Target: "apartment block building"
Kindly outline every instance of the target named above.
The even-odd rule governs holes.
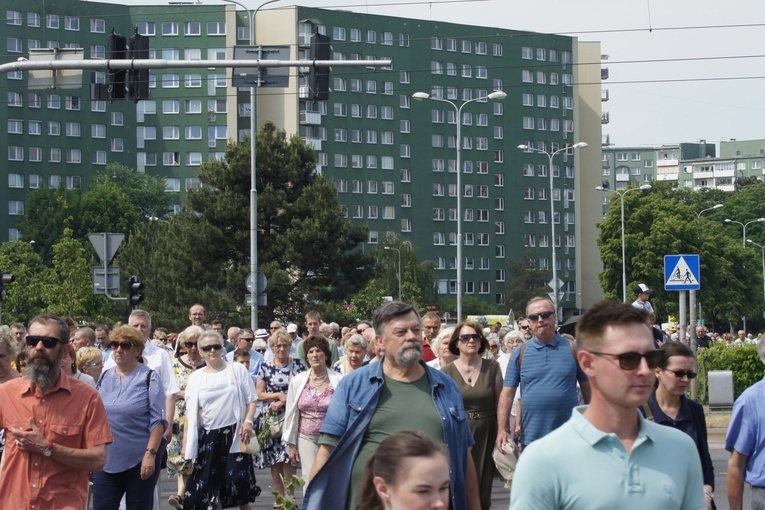
[[[393,59],[389,68],[334,67],[330,79],[331,92],[328,101],[311,100],[306,69],[292,68],[287,88],[260,87],[257,96],[258,124],[268,121],[305,139],[317,152],[317,171],[334,181],[347,218],[370,227],[365,249],[375,249],[388,231],[401,235],[435,264],[439,294],[456,295],[456,266],[463,264],[464,293],[492,302],[501,302],[508,281],[507,262],[531,248],[537,268],[551,268],[551,243],[556,243],[558,274],[564,282],[562,308],[581,307],[598,300],[597,267],[594,243],[579,244],[578,237],[593,238],[599,210],[580,185],[598,186],[602,118],[598,43],[582,43],[571,37],[296,6],[258,11],[255,29],[258,44],[289,46],[292,59],[310,58],[310,39],[315,32],[330,36],[333,60]],[[250,135],[250,90],[231,87],[230,69],[152,69],[149,101],[90,101],[90,80],[105,81],[105,74],[84,72],[82,88],[69,90],[28,90],[23,72],[0,77],[7,89],[7,105],[2,114],[7,125],[8,187],[0,186],[0,238],[18,239],[15,219],[23,212],[24,196],[42,182],[80,188],[98,166],[118,162],[167,179],[167,188],[179,208],[187,190],[200,185],[197,174],[202,161],[223,157],[226,143]],[[6,61],[14,60],[34,47],[82,47],[86,58],[103,58],[109,29],[130,36],[134,29],[150,38],[150,58],[194,60],[232,58],[234,46],[249,43],[249,14],[230,5],[124,6],[72,0],[9,0],[6,4]],[[550,169],[546,155],[517,149],[522,144],[549,153],[582,140],[590,147],[557,155]],[[457,217],[462,221],[463,261],[456,260]],[[481,99],[498,89],[508,94],[504,100]],[[415,92],[429,93],[431,100],[414,101]],[[461,189],[456,186],[456,171],[461,171]],[[555,240],[551,238],[550,221],[556,224]],[[457,146],[461,151],[461,168],[457,169]],[[462,209],[457,211],[456,195],[461,194]],[[550,215],[550,199],[555,202],[555,214]]]

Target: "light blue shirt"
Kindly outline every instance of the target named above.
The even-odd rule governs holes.
[[[254,383],[257,383],[257,378],[260,368],[264,361],[264,356],[256,351],[250,348],[249,352],[250,356],[250,360],[248,370],[252,379]],[[225,358],[229,364],[234,362],[234,356],[235,350],[226,354]]]
[[[162,426],[164,431],[168,424],[165,418],[165,394],[160,381],[158,373],[139,363],[133,371],[121,378],[113,368],[107,369],[99,379],[97,388],[103,402],[114,439],[114,443],[107,445],[107,459],[104,471],[108,473],[118,473],[134,467],[142,461],[148,442],[151,431],[158,426]],[[158,450],[165,446],[163,441]]]
[[[744,391],[735,402],[725,442],[725,449],[731,453],[733,449],[748,457],[745,472],[745,482],[757,487],[765,487],[765,431],[762,426],[765,422],[765,378]]]
[[[520,457],[513,481],[510,510],[646,510],[706,510],[701,466],[695,445],[689,436],[677,430],[646,421],[640,414],[640,429],[629,454],[615,434],[603,432],[591,424],[582,414],[588,406],[580,406],[575,408],[569,421],[543,438],[528,446]]]

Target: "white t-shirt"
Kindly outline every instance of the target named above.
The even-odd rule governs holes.
[[[166,396],[179,393],[180,391],[173,367],[171,358],[168,352],[164,349],[160,349],[148,342],[145,345],[142,355],[144,361],[147,366],[158,373],[161,382]],[[104,363],[103,371],[116,366],[112,356],[110,356]]]

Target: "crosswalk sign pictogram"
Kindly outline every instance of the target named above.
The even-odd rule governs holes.
[[[671,291],[676,290],[700,290],[700,266],[699,255],[687,255],[665,255],[664,259],[665,279],[665,290]]]

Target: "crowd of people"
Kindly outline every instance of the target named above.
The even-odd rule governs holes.
[[[4,447],[0,483],[0,505],[4,508],[84,508],[91,497],[94,509],[105,510],[159,508],[157,482],[162,469],[177,482],[177,491],[167,502],[177,509],[246,508],[262,493],[254,469],[270,469],[276,508],[294,496],[293,476],[299,474],[305,482],[301,509],[490,509],[492,488],[499,471],[512,481],[511,508],[714,508],[714,479],[703,409],[684,395],[696,374],[695,354],[683,342],[658,342],[645,304],[600,303],[583,315],[572,335],[560,333],[553,303],[545,298],[532,298],[518,324],[490,326],[469,321],[446,327],[436,312],[420,315],[413,305],[394,301],[383,304],[370,319],[343,326],[323,322],[316,311],[307,312],[303,326],[272,321],[268,329],[226,328],[219,319],[207,324],[204,306],[195,303],[189,310],[189,327],[178,333],[152,327],[150,313],[135,309],[124,325],[75,326],[48,314],[0,330],[0,447]],[[498,459],[520,453],[514,475],[504,472]]]

